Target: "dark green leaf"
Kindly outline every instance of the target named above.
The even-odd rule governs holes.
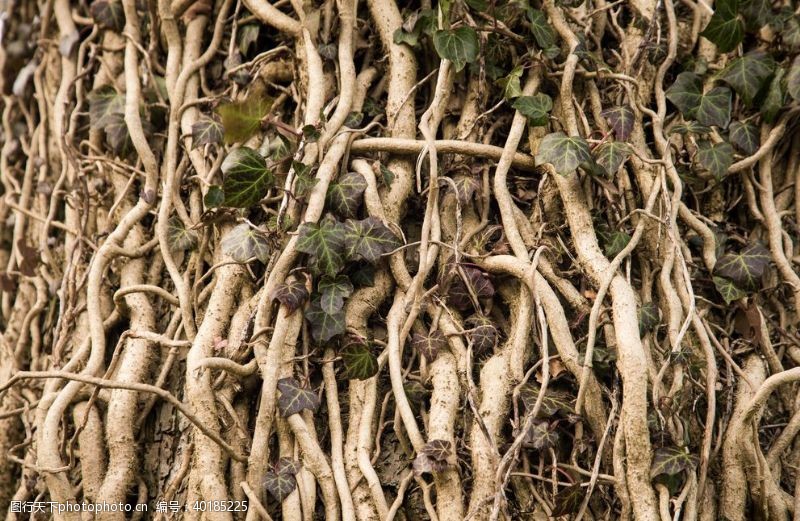
[[[718,50],[723,53],[732,51],[744,39],[744,25],[738,14],[738,8],[739,4],[738,0],[718,0],[714,3],[716,8],[712,17],[705,29],[700,34],[717,45]]]
[[[452,185],[448,182],[448,188],[451,193],[455,190],[455,194],[460,204],[465,205],[471,200],[476,192],[480,191],[481,185],[477,179],[465,175],[461,175],[454,179]]]
[[[342,217],[347,218],[352,218],[356,216],[356,213],[361,203],[362,195],[367,187],[367,183],[363,176],[356,172],[350,172],[343,175],[335,182],[330,184],[328,190],[326,198],[328,206],[336,213]]]
[[[507,75],[497,80],[495,83],[503,89],[503,97],[508,100],[519,97],[522,93],[520,81],[523,71],[522,67],[517,66]]]
[[[702,79],[697,74],[690,72],[683,72],[677,76],[676,81],[666,90],[666,96],[681,112],[685,118],[692,118],[696,109],[700,104],[702,96]]]
[[[318,48],[319,55],[328,60],[336,60],[338,53],[338,46],[334,43],[330,43],[328,44],[319,44]]]
[[[645,333],[650,331],[660,323],[658,306],[652,301],[651,302],[643,303],[638,311],[638,322],[640,335],[644,335]]]
[[[296,474],[300,472],[301,468],[302,468],[300,462],[287,457],[281,457],[275,465],[275,471],[279,473],[288,474],[296,476]]]
[[[800,54],[794,58],[794,59],[786,77],[786,85],[788,94],[796,101],[800,101]]]
[[[482,315],[474,315],[465,321],[465,325],[467,329],[467,336],[472,345],[473,349],[476,354],[481,354],[485,352],[490,352],[496,347],[498,335],[497,329],[489,318]]]
[[[726,278],[718,276],[714,276],[713,279],[714,284],[717,290],[728,305],[735,301],[747,296],[747,293],[738,287],[730,280]]]
[[[419,40],[420,36],[419,32],[410,32],[406,31],[402,28],[399,28],[394,31],[393,36],[393,43],[396,45],[406,44],[413,48],[417,45]]]
[[[327,215],[319,224],[308,222],[301,225],[298,231],[298,238],[297,247],[298,251],[311,255],[309,266],[317,273],[334,276],[340,271],[344,264],[345,232],[344,226]]]
[[[320,401],[316,393],[309,389],[301,387],[295,378],[284,378],[277,381],[277,385],[280,395],[278,402],[278,407],[283,417],[288,417],[298,413],[304,410],[316,411],[319,406]]]
[[[531,32],[539,48],[543,50],[554,46],[556,39],[556,35],[554,30],[547,20],[547,18],[543,11],[529,7],[526,11],[531,27]]]
[[[318,291],[320,294],[320,306],[327,314],[333,314],[343,309],[344,299],[349,297],[352,293],[354,289],[350,279],[345,275],[338,275],[335,277],[324,276],[318,283]]]
[[[730,125],[730,132],[729,136],[731,143],[745,154],[750,155],[754,154],[760,146],[760,139],[759,130],[757,126],[751,123],[735,121]]]
[[[621,167],[629,157],[632,151],[631,147],[627,143],[616,141],[610,141],[602,144],[593,151],[594,159],[598,165],[602,167],[609,176],[612,176],[618,172]]]
[[[208,144],[213,144],[222,142],[223,138],[223,129],[221,123],[211,118],[203,118],[192,125],[192,148],[196,148]]]
[[[538,93],[532,96],[523,96],[516,99],[512,106],[516,110],[527,117],[531,126],[543,126],[547,125],[549,118],[549,114],[553,107],[552,99],[547,95],[543,93]]]
[[[351,128],[358,128],[361,124],[364,118],[364,114],[361,112],[357,112],[353,111],[355,112],[350,112],[344,122],[344,126]]]
[[[487,10],[488,4],[486,0],[465,0],[468,6],[474,10],[479,12],[483,12]]]
[[[440,30],[435,32],[433,36],[433,40],[435,48],[439,56],[452,62],[456,72],[462,70],[466,64],[471,63],[477,60],[479,49],[478,35],[471,27],[463,26],[453,30]]]
[[[318,179],[313,175],[309,166],[297,161],[293,161],[292,164],[295,174],[294,191],[293,196],[298,199],[305,199],[311,191],[318,181]]]
[[[691,455],[684,448],[672,447],[662,447],[655,450],[651,467],[650,475],[651,479],[664,475],[674,476],[686,470],[690,470],[694,468],[695,462]]]
[[[181,219],[177,216],[173,216],[168,220],[167,227],[167,236],[170,249],[175,250],[186,250],[194,247],[197,242],[197,233],[192,230],[188,230]]]
[[[249,23],[239,27],[238,38],[238,43],[239,49],[242,55],[247,55],[250,48],[257,40],[260,32],[260,24],[254,23]]]
[[[448,293],[448,302],[460,310],[468,310],[473,303],[472,298],[473,293],[479,299],[492,297],[495,292],[494,287],[488,274],[476,268],[469,266],[461,266],[460,269],[454,270],[456,276],[450,285]]]
[[[774,63],[771,57],[762,51],[757,50],[748,53],[743,56],[732,61],[720,74],[720,78],[734,88],[747,105],[750,107],[766,81],[772,74],[774,67]]]
[[[381,163],[380,165],[380,172],[381,176],[380,179],[385,186],[390,187],[394,179],[394,173]]]
[[[389,253],[399,247],[401,243],[395,234],[378,219],[373,216],[359,221],[348,219],[344,224],[344,245],[348,260],[364,260],[371,263],[376,263],[382,255]]]
[[[368,345],[360,341],[349,342],[339,352],[345,366],[344,376],[349,380],[365,380],[377,374],[379,367],[377,359],[370,349]]]
[[[670,130],[670,134],[677,133],[682,135],[693,134],[702,135],[711,133],[711,128],[704,125],[702,125],[695,121],[686,121],[686,122],[673,125]]]
[[[601,115],[607,119],[614,133],[617,140],[624,141],[628,140],[633,130],[635,117],[632,109],[627,105],[622,105],[609,108],[603,111]]]
[[[415,333],[412,338],[412,347],[420,353],[430,363],[434,361],[440,351],[447,349],[447,340],[440,330],[438,329],[428,334]]]
[[[722,128],[726,128],[730,121],[732,106],[732,92],[726,87],[714,87],[703,95],[699,105],[696,110],[695,116],[699,123],[710,126],[716,126]]]
[[[312,125],[305,125],[302,129],[302,133],[304,138],[306,142],[311,143],[315,143],[321,136],[321,132],[316,126]]]
[[[761,113],[764,119],[768,123],[772,123],[779,112],[780,112],[784,105],[786,95],[784,91],[783,80],[785,73],[784,69],[778,68],[767,90],[766,96],[761,104]]]
[[[105,130],[107,126],[119,119],[124,117],[125,95],[119,94],[112,86],[104,86],[90,92],[87,96],[89,103],[90,121],[93,128],[99,128]]]
[[[550,417],[560,412],[566,414],[574,414],[573,398],[568,393],[550,388],[548,388],[544,397],[537,418]],[[520,393],[520,397],[525,407],[528,411],[532,410],[535,404],[541,389],[538,384],[529,383],[522,387]]]
[[[542,451],[557,446],[559,439],[558,431],[552,428],[549,422],[545,421],[535,421],[532,425],[525,437],[525,444],[536,450]]]
[[[800,50],[800,19],[796,16],[791,16],[784,25],[783,31],[781,33],[782,42],[787,45],[787,47],[794,51]]]
[[[748,245],[740,253],[727,253],[718,259],[714,269],[714,275],[726,278],[737,284],[740,288],[752,291],[758,288],[762,276],[771,259],[770,252],[761,244],[756,242]]]
[[[264,485],[267,491],[279,502],[281,502],[289,496],[296,488],[296,479],[294,474],[286,472],[281,472],[267,471],[264,476]]]
[[[294,280],[279,284],[272,293],[272,298],[277,300],[288,308],[292,312],[300,308],[308,298],[308,291],[304,283],[298,280]]]
[[[222,205],[224,201],[224,193],[221,187],[217,185],[210,185],[208,190],[204,197],[204,204],[207,209],[212,208],[218,207]]]
[[[356,287],[370,287],[374,286],[375,266],[368,263],[359,263],[354,266],[349,275],[352,282]]]
[[[697,158],[701,165],[711,173],[718,180],[722,179],[727,173],[728,169],[733,164],[733,148],[729,143],[721,142],[713,145],[707,142],[701,142],[698,147]]]
[[[771,2],[768,0],[746,0],[740,4],[739,12],[744,16],[746,28],[750,31],[756,32],[775,18],[772,11]]]
[[[229,144],[246,141],[260,129],[262,119],[268,114],[272,104],[272,100],[260,98],[254,98],[239,102],[232,102],[220,104],[216,110],[221,119],[224,130],[224,137],[225,143]]]
[[[416,474],[443,472],[454,465],[455,454],[452,447],[452,443],[446,440],[431,440],[422,448],[412,464],[412,468]]]
[[[234,260],[238,262],[245,262],[254,257],[265,264],[269,258],[270,251],[269,240],[266,234],[259,230],[252,228],[247,224],[240,224],[235,227],[226,234],[221,241],[221,245],[224,253],[228,255]]]
[[[592,160],[590,149],[586,141],[581,137],[569,137],[560,131],[546,135],[541,141],[536,159],[537,163],[551,163],[559,175],[567,175],[576,170],[578,166]]]
[[[576,513],[579,509],[584,499],[585,491],[579,484],[575,484],[561,490],[555,497],[555,501],[551,516],[555,518]]]
[[[327,342],[332,338],[345,332],[345,312],[341,309],[333,313],[327,313],[322,309],[319,298],[316,298],[306,310],[304,316],[311,326],[312,331],[312,335],[317,342]]]
[[[95,0],[90,7],[90,14],[95,21],[101,28],[108,29],[119,34],[123,31],[125,24],[125,16],[122,2],[115,0]]]
[[[223,188],[225,198],[224,202],[225,206],[240,208],[247,208],[257,205],[274,183],[274,177],[272,172],[267,166],[264,158],[251,148],[242,146],[231,150],[222,162],[221,169],[224,175]]]
[[[628,244],[632,237],[627,233],[621,230],[602,230],[597,232],[602,240],[604,252],[607,257],[612,258],[616,257]]]
[[[127,125],[122,114],[109,114],[104,128],[106,136],[106,140],[109,146],[117,155],[124,156],[132,149],[132,144]]]

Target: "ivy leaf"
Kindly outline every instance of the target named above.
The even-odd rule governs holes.
[[[601,115],[607,119],[614,132],[616,139],[623,141],[627,141],[631,135],[634,125],[634,121],[635,117],[632,109],[627,105],[622,105],[609,108],[601,112]]]
[[[497,343],[498,332],[492,321],[483,315],[476,314],[466,320],[464,325],[468,328],[467,337],[472,344],[473,349],[476,354],[481,354],[485,352],[489,352],[494,349]]]
[[[778,68],[767,90],[766,96],[761,104],[761,113],[764,119],[767,123],[771,123],[783,107],[785,100],[785,94],[783,84],[783,79],[786,71],[782,68]]]
[[[685,118],[692,118],[696,109],[700,104],[702,96],[702,79],[696,74],[692,72],[683,72],[677,76],[676,80],[666,91],[666,96],[681,112]]]
[[[730,126],[730,131],[729,136],[731,143],[744,153],[748,155],[754,154],[760,146],[760,139],[759,130],[757,126],[751,123],[746,123],[735,121]]]
[[[112,86],[104,86],[90,92],[87,96],[89,103],[90,122],[93,127],[105,130],[107,126],[115,122],[115,119],[123,118],[124,123],[124,114],[125,96],[118,93]]]
[[[595,149],[593,153],[595,162],[602,167],[609,176],[612,176],[618,172],[620,168],[628,159],[632,151],[631,147],[627,143],[615,141],[610,141],[602,144]]]
[[[211,118],[203,118],[192,125],[191,135],[192,137],[192,149],[208,144],[214,144],[222,142],[223,138],[223,128],[221,123]]]
[[[248,208],[256,205],[265,195],[274,182],[274,177],[272,172],[267,166],[264,158],[251,148],[242,146],[231,150],[222,162],[221,169],[224,175],[223,188],[225,206],[240,208]]]
[[[106,141],[109,146],[117,155],[122,156],[127,154],[132,148],[132,144],[127,125],[122,114],[109,114],[104,128],[105,132]],[[147,122],[142,122],[144,127]]]
[[[479,49],[478,35],[471,27],[463,26],[453,30],[440,30],[435,32],[433,36],[434,46],[440,58],[448,60],[452,62],[456,72],[461,71],[467,63],[472,63],[477,60]]]
[[[350,279],[356,287],[370,287],[374,286],[375,266],[367,263],[360,263],[355,265],[349,274]]]
[[[399,247],[401,243],[395,234],[378,219],[372,216],[360,221],[349,219],[344,223],[343,241],[348,260],[363,260],[375,264],[381,256],[390,252]]]
[[[770,252],[761,244],[757,242],[748,245],[740,253],[727,253],[718,259],[713,271],[714,275],[730,279],[741,288],[752,291],[758,288],[760,280],[771,259]]]
[[[552,99],[546,94],[542,93],[538,93],[532,96],[523,96],[516,99],[512,106],[516,110],[527,117],[531,126],[543,126],[547,125],[549,118],[549,114],[553,107]]]
[[[336,336],[345,332],[345,311],[341,309],[333,313],[327,313],[321,306],[319,297],[312,301],[311,305],[306,310],[304,316],[311,326],[312,331],[312,335],[317,342],[326,342]]]
[[[479,299],[493,297],[495,290],[489,275],[478,269],[470,266],[461,266],[460,270],[456,271],[457,276],[450,285],[448,293],[448,302],[458,309],[463,310],[469,309],[472,304],[472,298],[471,294],[473,294]],[[462,270],[464,275],[461,275]]]
[[[486,11],[488,7],[488,4],[486,0],[465,0],[466,4],[471,8],[476,11],[481,12]]]
[[[698,122],[704,125],[726,128],[730,121],[732,106],[732,92],[726,87],[714,87],[703,95],[697,108],[695,115]]]
[[[327,314],[333,314],[343,309],[344,298],[348,298],[352,293],[354,289],[350,279],[345,275],[338,275],[335,277],[324,276],[318,284],[318,291],[320,294],[320,306]]]
[[[295,489],[297,484],[295,475],[289,472],[283,472],[267,471],[264,476],[264,485],[267,491],[279,502],[281,502],[289,496]]]
[[[381,180],[383,184],[387,187],[391,186],[395,176],[392,171],[382,164],[380,164],[380,173],[381,175],[379,179]]]
[[[442,472],[453,466],[454,452],[452,447],[452,443],[446,440],[431,440],[422,448],[412,464],[412,468],[417,475],[428,473]]]
[[[720,78],[735,90],[748,106],[751,106],[767,79],[773,74],[774,63],[767,53],[758,50],[747,53],[743,56],[732,61],[720,74]]]
[[[536,450],[542,451],[556,446],[559,441],[559,436],[557,431],[551,427],[550,423],[546,421],[535,421],[526,434],[525,439],[525,443]]]
[[[300,472],[301,468],[301,463],[288,457],[281,457],[275,465],[275,471],[279,473],[290,474],[296,476],[296,474]]]
[[[694,468],[695,462],[693,458],[685,449],[676,447],[662,447],[655,450],[651,467],[650,477],[653,479],[662,475],[672,476],[676,475],[686,470],[690,470]]]
[[[413,348],[419,352],[430,363],[434,362],[440,351],[447,349],[447,340],[443,333],[438,329],[428,334],[414,333],[411,344]]]
[[[360,341],[355,341],[349,343],[338,352],[343,361],[345,366],[344,376],[349,380],[365,380],[377,374],[379,367],[377,359],[370,349],[368,345]]]
[[[796,16],[791,16],[784,26],[781,36],[782,41],[792,50],[795,51],[800,47],[800,19]]]
[[[309,294],[304,283],[298,280],[294,280],[279,284],[272,293],[272,299],[277,300],[284,305],[292,312],[300,308],[308,298]]]
[[[605,255],[610,258],[614,258],[627,246],[631,239],[631,236],[626,232],[619,230],[607,230],[598,232],[602,240],[604,245],[603,247]]]
[[[694,121],[687,121],[685,122],[676,124],[670,128],[670,134],[677,133],[681,135],[691,134],[702,135],[711,133],[711,128]]]
[[[658,306],[652,301],[651,302],[643,303],[638,310],[638,322],[640,335],[644,335],[646,332],[650,331],[660,323]]]
[[[217,185],[210,185],[204,197],[204,204],[206,208],[215,208],[221,206],[224,202],[224,193],[221,187]]]
[[[519,97],[522,93],[520,82],[521,77],[523,73],[523,67],[517,66],[507,75],[497,80],[495,83],[503,89],[503,97],[508,100]]]
[[[726,278],[718,276],[713,276],[713,282],[717,290],[729,306],[731,303],[747,296],[747,293],[734,284],[734,282]]]
[[[744,25],[738,14],[739,0],[718,0],[714,3],[716,8],[712,17],[705,29],[699,34],[713,42],[717,47],[719,51],[725,53],[734,50],[744,37]]]
[[[354,129],[360,126],[364,118],[364,113],[354,111],[349,113],[344,123],[344,126]]]
[[[465,206],[472,199],[475,193],[481,191],[481,186],[479,181],[473,177],[463,175],[458,177],[453,181],[452,186],[449,182],[447,185],[450,192],[454,192],[460,204]]]
[[[786,77],[786,85],[788,94],[796,101],[800,101],[800,54],[794,58],[794,59]]]
[[[728,169],[733,163],[733,147],[728,143],[723,142],[711,145],[709,142],[700,142],[697,154],[698,160],[702,166],[710,172],[717,180],[721,180],[727,173]]]
[[[298,251],[311,255],[309,264],[314,272],[330,276],[334,276],[340,271],[344,264],[345,230],[344,226],[329,216],[325,216],[319,224],[308,222],[301,225],[298,231],[298,238],[297,247]]]
[[[278,406],[282,416],[287,418],[304,410],[316,411],[319,406],[320,401],[316,393],[309,389],[301,387],[295,378],[284,378],[277,381],[277,387],[281,394],[278,400]]]
[[[546,135],[541,141],[536,159],[536,163],[548,163],[552,164],[558,174],[565,176],[573,172],[580,164],[588,162],[592,160],[590,150],[587,142],[581,137],[569,137],[560,131]]]
[[[100,27],[118,33],[123,31],[125,24],[125,19],[124,10],[121,2],[113,0],[95,0],[90,7],[90,12],[91,16]]]
[[[186,250],[194,247],[197,242],[197,233],[192,230],[188,230],[181,219],[177,216],[173,216],[168,220],[167,227],[167,239],[171,250]]]
[[[544,397],[537,417],[551,417],[560,412],[567,414],[574,414],[574,408],[572,396],[565,392],[548,388]],[[522,387],[520,393],[520,397],[524,405],[527,410],[532,410],[535,404],[541,389],[537,384],[529,383]]]
[[[545,13],[538,9],[528,8],[526,12],[531,28],[531,32],[539,48],[543,50],[554,46],[556,39],[556,35],[554,30],[548,22]]]
[[[238,102],[231,102],[220,104],[216,110],[221,118],[224,134],[225,143],[229,144],[246,141],[260,129],[262,120],[268,113],[272,104],[272,100],[258,97]]]
[[[294,161],[291,163],[295,173],[294,192],[295,199],[304,199],[311,191],[318,181],[318,180],[311,172],[311,167],[299,161]]]
[[[739,12],[744,16],[746,28],[750,31],[756,32],[761,28],[769,23],[774,17],[770,0],[746,0],[740,5]]]
[[[238,262],[245,262],[254,257],[263,263],[267,262],[270,254],[269,239],[265,233],[259,230],[253,228],[247,224],[240,224],[235,227],[226,234],[221,241],[221,245],[224,253],[228,255],[234,260]]]
[[[347,218],[354,218],[361,202],[362,195],[367,187],[367,183],[363,176],[356,172],[349,172],[340,177],[338,181],[330,184],[326,196],[328,205],[332,210],[341,216]]]
[[[304,138],[308,143],[315,143],[321,136],[321,131],[317,126],[308,124],[304,126],[301,130]]]
[[[252,23],[248,23],[239,27],[238,38],[238,47],[242,55],[247,55],[250,48],[257,40],[260,32],[260,24]]]
[[[563,489],[556,495],[551,517],[556,518],[569,515],[577,512],[581,505],[585,496],[585,489],[579,484],[575,484]]]

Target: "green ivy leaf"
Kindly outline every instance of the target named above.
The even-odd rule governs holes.
[[[710,126],[716,126],[722,128],[726,128],[730,122],[732,106],[732,92],[726,87],[714,87],[703,95],[697,108],[695,115],[699,123]]]
[[[302,224],[299,229],[297,247],[298,251],[311,255],[309,265],[314,272],[319,273],[333,277],[340,271],[344,264],[345,232],[345,227],[330,216],[326,216],[319,224],[308,222]]]
[[[125,25],[125,16],[122,2],[114,0],[95,0],[90,7],[90,15],[101,28],[107,29],[117,33],[122,33]]]
[[[332,338],[345,332],[345,311],[341,309],[333,313],[327,313],[322,307],[320,303],[320,298],[314,299],[306,310],[304,316],[311,326],[312,337],[318,342],[327,342]]]
[[[349,219],[344,224],[343,240],[348,260],[363,260],[375,264],[381,256],[390,252],[399,247],[401,243],[395,234],[378,219],[372,216],[360,221]]]
[[[224,193],[222,189],[219,185],[210,185],[208,190],[204,197],[204,204],[207,209],[214,208],[221,206],[224,202]]]
[[[254,23],[249,23],[241,26],[240,25],[237,37],[239,50],[245,57],[248,53],[252,45],[258,40],[260,29],[260,24]]]
[[[327,314],[333,314],[343,309],[344,299],[348,298],[353,292],[354,288],[352,283],[346,275],[338,275],[335,277],[324,276],[318,283],[318,291],[320,294],[320,306]]]
[[[295,174],[294,191],[293,196],[298,199],[305,199],[317,183],[318,179],[313,175],[309,166],[299,161],[293,161],[292,164]]]
[[[676,447],[662,447],[655,450],[651,467],[650,477],[653,479],[660,476],[674,476],[686,470],[690,470],[694,468],[695,462],[693,458],[685,449]]]
[[[441,440],[435,439],[430,441],[422,448],[412,464],[412,468],[417,475],[425,473],[434,473],[443,472],[454,465],[455,453],[452,447],[452,443],[446,440]]]
[[[800,48],[800,19],[796,16],[791,16],[784,25],[783,31],[781,33],[781,38],[784,44],[786,44],[789,49],[796,51]]]
[[[379,178],[385,187],[390,187],[394,179],[394,173],[381,163],[380,166],[380,172],[381,176]]]
[[[105,132],[106,141],[109,146],[117,155],[122,156],[126,155],[132,148],[129,131],[123,115],[119,114],[109,114],[104,128]],[[143,127],[146,125],[146,122],[142,121]]]
[[[96,89],[90,92],[87,96],[89,104],[90,123],[92,127],[105,130],[107,126],[121,118],[124,124],[124,116],[125,96],[119,93],[112,87],[107,85]]]
[[[752,123],[746,122],[735,121],[731,123],[729,136],[731,143],[745,154],[750,155],[754,154],[760,146],[760,136],[758,127]]]
[[[549,118],[549,114],[553,107],[552,99],[546,94],[542,93],[538,93],[532,96],[523,96],[516,99],[512,106],[516,110],[528,118],[530,126],[543,126],[547,125]]]
[[[574,410],[573,397],[566,392],[548,388],[544,397],[537,417],[551,417],[560,412],[564,414],[573,414]],[[538,384],[530,383],[523,386],[520,392],[520,397],[525,407],[529,411],[533,409],[541,389]]]
[[[439,329],[427,334],[413,333],[411,345],[417,351],[430,363],[436,360],[439,352],[447,349],[447,340],[443,333]]]
[[[719,51],[724,53],[734,50],[744,37],[744,24],[738,15],[739,4],[739,0],[718,0],[714,3],[716,8],[712,17],[705,29],[699,34],[716,44]]]
[[[306,142],[311,143],[315,143],[321,136],[321,131],[317,126],[308,124],[301,128],[302,132],[304,138]]]
[[[474,352],[479,355],[486,352],[490,352],[496,347],[498,336],[498,332],[492,321],[488,318],[480,314],[476,314],[467,319],[465,322],[467,337],[472,344]]]
[[[235,227],[226,234],[221,241],[221,245],[224,253],[228,255],[234,260],[238,262],[246,262],[255,256],[260,262],[265,263],[268,261],[270,253],[269,237],[263,232],[253,228],[246,224],[240,224]]]
[[[740,4],[739,12],[743,15],[747,29],[752,32],[756,32],[761,28],[768,24],[774,17],[770,0],[746,0]]]
[[[681,135],[691,134],[702,135],[711,133],[711,128],[694,121],[687,121],[685,122],[676,124],[670,128],[670,134],[677,133]]]
[[[601,112],[601,115],[607,119],[614,132],[616,139],[622,141],[626,141],[630,138],[634,125],[635,116],[633,110],[627,105],[622,105],[609,108]]]
[[[186,228],[182,220],[177,216],[171,216],[167,223],[167,241],[171,250],[185,250],[193,248],[197,242],[197,233]]]
[[[279,284],[272,293],[271,298],[277,300],[292,312],[300,308],[308,298],[309,294],[304,283],[299,280],[294,280]]]
[[[800,54],[794,58],[794,59],[786,77],[786,85],[788,94],[796,101],[800,101]]]
[[[714,275],[729,279],[742,289],[753,291],[759,287],[761,278],[771,259],[770,252],[761,244],[756,242],[748,245],[740,253],[727,253],[718,259],[714,269]]]
[[[609,176],[612,176],[618,172],[621,167],[629,157],[632,152],[631,146],[626,143],[615,141],[610,141],[602,144],[596,148],[593,152],[594,159],[598,165],[602,167]]]
[[[295,489],[297,484],[295,474],[288,472],[276,472],[271,470],[264,473],[264,486],[269,493],[280,503],[289,496]]]
[[[523,73],[523,68],[519,66],[513,68],[509,74],[497,80],[495,83],[502,88],[504,98],[508,100],[521,96],[522,92],[520,81]]]
[[[367,187],[367,183],[363,176],[356,172],[350,172],[343,175],[335,182],[330,184],[328,190],[326,197],[328,206],[336,213],[345,218],[354,218],[361,203],[362,195]]]
[[[489,298],[494,295],[495,289],[488,274],[474,267],[463,265],[458,269],[451,265],[447,269],[457,275],[450,285],[448,292],[448,302],[459,310],[468,310],[473,304],[472,297],[473,293],[478,299]]]
[[[537,163],[551,163],[559,175],[568,175],[577,169],[580,164],[588,162],[592,160],[591,153],[587,142],[581,137],[569,137],[560,131],[546,135],[541,141],[536,159]]]
[[[230,144],[247,141],[251,137],[261,128],[261,122],[268,113],[272,105],[272,100],[264,98],[252,98],[243,101],[222,103],[217,107],[216,112],[220,116],[224,132],[224,139],[226,144]]]
[[[735,90],[748,106],[752,106],[753,102],[765,83],[773,73],[774,63],[771,57],[763,51],[757,50],[748,53],[743,56],[732,61],[720,74],[720,79],[724,81]]]
[[[525,437],[524,443],[534,449],[540,451],[555,447],[558,443],[560,438],[557,430],[547,421],[537,421],[532,424]]]
[[[368,345],[360,341],[353,341],[344,346],[339,352],[339,355],[343,360],[345,367],[344,375],[349,380],[365,380],[377,374],[379,366],[376,356],[371,351]]]
[[[576,513],[579,509],[585,496],[586,490],[579,484],[575,484],[561,490],[556,495],[553,509],[551,515],[552,519]]]
[[[696,74],[692,72],[683,72],[677,76],[676,81],[666,90],[666,96],[681,112],[687,119],[692,118],[696,109],[700,104],[702,96],[702,79]]]
[[[319,396],[311,390],[300,386],[296,379],[292,378],[284,378],[277,381],[277,387],[280,392],[278,400],[278,407],[282,416],[286,418],[305,410],[316,411],[320,404]]]
[[[466,4],[475,11],[482,12],[486,11],[488,8],[488,2],[485,0],[465,0]]]
[[[448,60],[452,62],[456,72],[461,71],[467,63],[472,63],[477,60],[479,51],[479,45],[478,36],[474,29],[467,26],[463,26],[453,30],[440,30],[435,32],[433,37],[434,46],[440,58]]]
[[[543,11],[529,7],[526,11],[527,17],[530,22],[531,32],[539,48],[543,50],[553,47],[556,41],[556,34],[553,28],[548,22],[546,15]]]
[[[643,303],[638,310],[638,322],[640,335],[644,335],[645,333],[650,331],[660,323],[659,312],[658,306],[652,301],[651,302]]]
[[[700,164],[711,173],[717,180],[721,180],[727,173],[728,169],[733,163],[733,149],[731,145],[725,142],[714,144],[707,142],[701,142],[698,147],[697,158]]]
[[[761,113],[764,119],[767,123],[771,123],[784,106],[785,98],[785,94],[783,84],[783,79],[785,75],[785,69],[778,68],[769,86],[764,100],[761,104]]]
[[[728,305],[735,301],[736,301],[747,296],[747,293],[738,287],[730,280],[726,278],[718,276],[713,276],[713,281],[717,290]]]
[[[206,118],[201,119],[192,125],[191,135],[192,137],[192,149],[208,144],[214,144],[222,142],[223,138],[223,128],[221,123],[211,118]]]
[[[225,198],[224,202],[225,206],[240,208],[247,208],[257,205],[274,183],[274,177],[272,172],[267,166],[264,158],[251,148],[242,146],[231,150],[222,162],[221,169],[224,175],[223,188]]]
[[[626,232],[619,230],[610,230],[604,232],[602,231],[598,232],[604,243],[604,252],[607,257],[612,258],[616,257],[628,244],[632,237]]]

